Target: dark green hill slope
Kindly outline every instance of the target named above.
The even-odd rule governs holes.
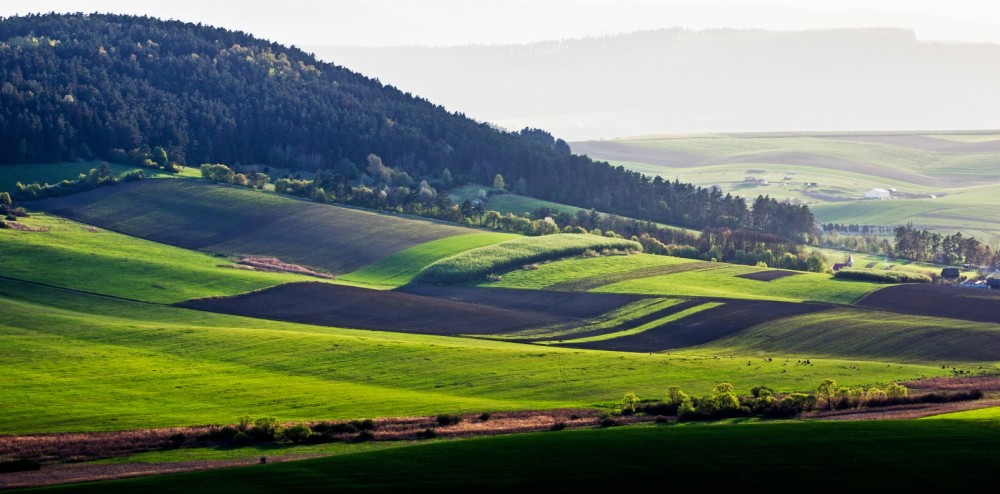
[[[456,178],[491,184],[499,172],[510,186],[523,183],[523,192],[544,199],[639,218],[701,229],[706,226],[749,226],[792,237],[812,229],[813,217],[806,208],[771,203],[751,213],[745,201],[686,184],[655,181],[636,173],[571,154],[566,143],[542,131],[503,132],[338,66],[321,62],[303,51],[254,38],[248,34],[175,21],[115,15],[52,14],[0,19],[0,143],[0,163],[63,161],[94,157],[142,162],[160,145],[172,159],[184,164],[219,162],[235,165],[278,165],[312,171],[321,168],[352,174],[371,152],[380,156],[387,165],[420,179],[440,177],[446,167]]]

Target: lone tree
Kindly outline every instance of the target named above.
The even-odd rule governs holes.
[[[498,173],[495,177],[493,183],[493,188],[502,190],[505,189],[505,183],[504,179],[502,175]]]

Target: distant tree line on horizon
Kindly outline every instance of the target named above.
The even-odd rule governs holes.
[[[539,198],[634,218],[696,229],[754,230],[802,242],[815,238],[814,217],[808,208],[759,197],[751,206],[744,199],[677,181],[672,182],[571,154],[567,143],[535,128],[507,133],[333,64],[322,63],[299,49],[258,40],[246,34],[182,22],[119,15],[48,14],[0,19],[0,142],[0,163],[48,162],[100,158],[134,165],[157,164],[167,153],[176,164],[227,163],[239,168],[266,165],[322,174],[323,192],[339,197],[337,174],[353,181],[367,165],[367,155],[376,154],[397,174],[390,178],[394,189],[437,180],[447,170],[454,181],[490,184],[499,173],[508,179],[503,188]],[[383,191],[366,184],[371,194],[356,191],[359,202],[381,203]],[[432,187],[415,188],[422,201],[403,202],[428,204]]]

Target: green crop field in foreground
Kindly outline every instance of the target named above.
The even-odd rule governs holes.
[[[345,490],[368,492],[404,491],[409,492],[614,492],[626,486],[662,486],[686,490],[726,488],[741,492],[771,492],[783,485],[813,492],[840,492],[852,486],[863,491],[987,491],[994,486],[994,473],[1000,466],[1000,454],[996,451],[1000,430],[960,420],[907,421],[811,422],[668,426],[550,432],[442,442],[287,463],[69,486],[53,490],[72,492],[327,492]]]
[[[719,269],[690,271],[646,278],[637,278],[601,287],[593,291],[609,293],[633,293],[672,296],[694,296],[789,301],[817,301],[844,304],[852,303],[865,294],[884,286],[866,282],[836,280],[831,275],[814,273],[801,273],[770,281],[760,281],[742,278],[737,275],[765,271],[765,269],[747,266],[727,265]]]
[[[0,275],[101,294],[159,303],[172,303],[199,297],[232,295],[294,281],[315,281],[315,278],[285,273],[274,273],[245,270],[226,259],[164,245],[92,227],[49,215],[37,213],[28,218],[21,218],[18,222],[43,231],[0,230]]]
[[[625,391],[634,391],[642,397],[658,397],[672,384],[702,395],[719,382],[732,382],[742,393],[757,385],[766,384],[780,390],[810,390],[825,377],[854,385],[945,374],[939,366],[841,360],[813,359],[813,365],[788,369],[776,363],[753,370],[741,367],[742,355],[718,359],[697,351],[662,354],[628,354],[555,348],[478,340],[325,328],[213,314],[165,306],[120,301],[0,279],[0,330],[0,391],[3,420],[0,433],[106,430],[232,422],[241,415],[273,416],[283,420],[310,420],[521,409],[591,406],[618,402]]]
[[[514,234],[495,232],[483,232],[440,239],[417,245],[401,251],[364,268],[339,278],[342,281],[385,288],[394,288],[409,283],[415,275],[427,266],[439,260],[468,250],[495,244],[500,242],[517,238]]]

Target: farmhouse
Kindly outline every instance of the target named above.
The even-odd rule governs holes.
[[[744,178],[744,183],[749,183],[759,185],[768,185],[769,183],[766,178],[760,178],[752,176],[748,176]]]
[[[865,193],[865,199],[891,199],[891,192],[888,190],[880,188],[875,188],[870,190]]]

